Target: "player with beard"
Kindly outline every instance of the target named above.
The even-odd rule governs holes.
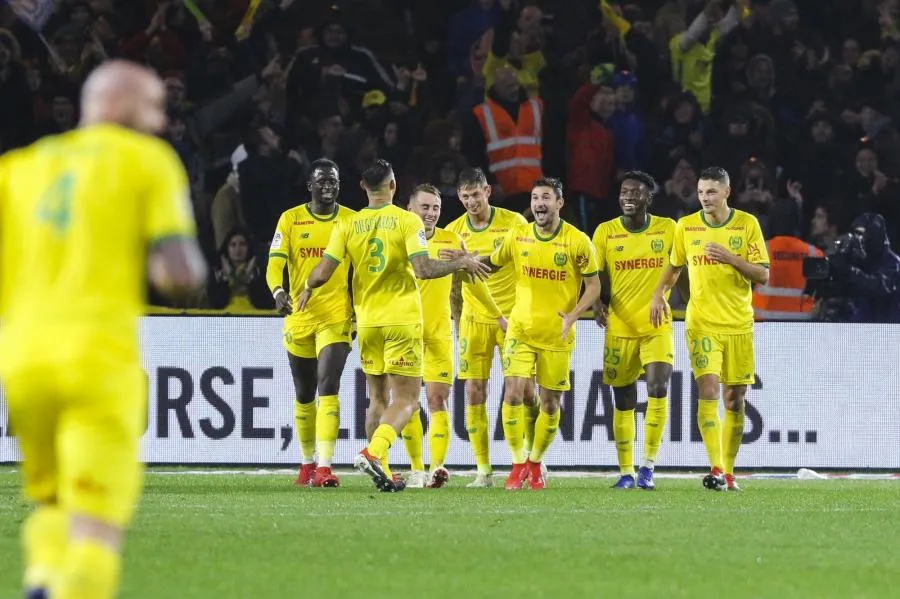
[[[546,484],[542,469],[543,457],[556,435],[560,419],[560,404],[562,393],[570,388],[571,355],[575,341],[575,324],[579,316],[599,299],[601,290],[595,248],[585,234],[559,217],[564,202],[562,184],[558,179],[543,177],[534,183],[531,195],[531,209],[536,222],[514,225],[491,255],[479,259],[495,270],[511,264],[515,275],[515,301],[509,319],[502,356],[505,380],[503,407],[504,429],[509,419],[522,420],[525,392],[533,386],[533,372],[540,390],[540,411],[535,423],[533,445],[527,455],[514,451],[512,470],[505,484],[506,490],[519,490],[527,482],[532,491],[544,489]],[[506,433],[511,449],[516,438],[521,442],[522,434]],[[460,252],[441,252],[447,257],[460,256]]]
[[[302,288],[307,278],[323,255],[333,229],[356,212],[337,203],[340,190],[338,166],[327,158],[314,161],[308,187],[311,201],[286,211],[280,217],[271,245],[266,277],[279,311],[285,316],[283,339],[295,388],[294,418],[302,460],[295,483],[299,486],[336,487],[341,483],[330,468],[339,429],[339,385],[351,342],[351,308],[348,279],[349,267],[345,262],[302,311],[297,311],[289,291],[283,288],[285,265],[288,271],[289,290],[295,293]]]
[[[610,302],[608,309],[600,302],[594,307],[597,324],[605,327],[603,382],[612,387],[615,401],[613,428],[621,476],[613,488],[654,490],[653,471],[667,416],[667,396],[674,358],[674,340],[671,320],[667,320],[658,328],[651,326],[647,314],[659,277],[668,262],[675,226],[674,220],[648,214],[656,181],[648,174],[637,170],[623,174],[619,197],[622,216],[598,225],[592,240],[597,251],[599,269],[605,272],[610,286]],[[644,460],[635,482],[633,455],[635,432],[635,410],[637,403],[637,381],[642,373],[646,374],[648,401],[645,422]]]

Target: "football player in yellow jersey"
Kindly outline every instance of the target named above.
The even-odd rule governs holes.
[[[622,216],[598,225],[593,237],[600,271],[604,272],[610,287],[610,303],[607,309],[600,301],[595,307],[595,316],[598,324],[605,327],[603,383],[612,386],[615,402],[613,428],[621,476],[613,487],[619,489],[654,489],[653,471],[667,417],[667,397],[674,359],[674,333],[670,320],[655,328],[650,323],[647,314],[660,274],[668,263],[675,225],[673,220],[648,214],[656,182],[649,174],[637,170],[623,174],[619,197]],[[637,482],[634,475],[633,447],[635,436],[635,410],[637,403],[637,380],[643,372],[646,376],[648,401],[645,419],[644,461],[638,472]]]
[[[327,158],[313,161],[311,176],[308,185],[311,201],[284,212],[280,217],[271,245],[267,270],[267,281],[275,300],[277,309],[286,316],[283,337],[296,393],[294,408],[295,426],[301,451],[301,464],[295,484],[299,486],[336,487],[341,484],[330,468],[339,431],[339,387],[351,341],[351,311],[347,262],[341,265],[332,279],[316,294],[304,311],[294,311],[291,295],[283,287],[284,269],[287,264],[290,290],[299,290],[321,258],[333,230],[342,220],[350,218],[356,212],[337,203],[339,192],[339,173],[337,165]],[[315,401],[318,389],[318,407]]]
[[[387,161],[379,160],[363,173],[361,185],[369,197],[369,206],[340,223],[333,233],[322,259],[308,278],[298,301],[299,310],[304,310],[317,289],[327,283],[343,261],[348,260],[353,268],[353,287],[361,365],[367,377],[370,404],[386,406],[368,446],[354,459],[354,466],[371,477],[377,488],[387,492],[401,491],[406,485],[389,477],[381,465],[391,446],[417,409],[423,371],[423,321],[420,295],[416,279],[439,278],[463,269],[477,275],[486,275],[490,270],[471,254],[465,253],[450,262],[429,258],[425,232],[420,218],[392,204],[397,185],[392,167]]]
[[[699,390],[698,424],[710,461],[711,471],[702,481],[706,488],[716,490],[740,490],[734,479],[734,464],[742,440],[744,425],[744,400],[748,386],[754,382],[755,372],[753,333],[752,284],[767,284],[769,259],[759,222],[751,214],[729,207],[727,201],[731,191],[728,173],[720,167],[708,167],[701,172],[698,183],[698,194],[702,210],[679,220],[675,230],[670,263],[662,274],[650,308],[650,318],[654,326],[661,326],[670,315],[664,294],[675,284],[682,269],[688,268],[690,293],[686,316],[686,335],[693,373]],[[720,422],[718,403],[722,382],[725,386],[724,395],[725,414],[724,423]]]
[[[424,471],[422,456],[424,434],[420,414],[416,412],[402,432],[405,447],[410,458],[412,471],[406,482],[408,488],[440,488],[449,480],[449,472],[444,466],[451,435],[448,408],[448,402],[453,376],[453,347],[450,296],[453,277],[460,277],[465,287],[473,286],[472,293],[490,312],[497,320],[503,316],[492,298],[484,281],[477,277],[472,280],[462,272],[440,278],[420,281],[419,286],[423,306],[424,366],[424,380],[431,421],[429,431],[429,442],[431,457],[431,475]],[[439,190],[434,185],[424,184],[416,187],[410,198],[408,209],[422,219],[431,258],[437,258],[441,249],[457,249],[464,245],[457,234],[436,226],[440,218],[442,201]]]
[[[535,181],[531,196],[531,209],[536,222],[515,225],[490,257],[480,259],[496,269],[512,263],[516,273],[515,302],[511,313],[503,351],[505,386],[502,413],[504,432],[513,456],[513,467],[505,485],[506,490],[519,490],[527,480],[531,490],[545,489],[545,478],[542,468],[543,457],[556,435],[560,418],[560,402],[562,393],[570,388],[570,363],[575,341],[575,324],[579,316],[599,299],[601,290],[595,248],[585,234],[559,217],[564,202],[562,184],[558,179],[545,177]],[[523,401],[526,390],[531,386],[534,371],[540,388],[540,412],[536,421],[532,449],[526,454],[523,447]]]
[[[82,88],[82,118],[77,130],[45,139],[0,158],[0,350],[0,370],[10,416],[23,456],[22,472],[25,495],[38,504],[22,526],[26,597],[62,599],[110,599],[117,594],[121,572],[121,551],[124,534],[139,499],[143,481],[138,449],[147,414],[147,382],[139,360],[138,319],[144,309],[145,271],[159,291],[175,294],[187,293],[205,282],[205,263],[196,242],[187,175],[176,153],[166,143],[152,136],[165,128],[165,89],[154,72],[126,61],[108,61],[92,72]]]
[[[503,348],[506,323],[505,319],[497,320],[486,306],[473,295],[472,288],[463,288],[456,282],[451,296],[453,315],[458,324],[458,375],[465,383],[467,429],[477,468],[476,479],[467,487],[480,488],[493,487],[492,468],[489,454],[490,424],[487,412],[487,388],[495,351]],[[458,183],[458,196],[467,213],[450,223],[446,229],[461,236],[469,250],[478,252],[484,257],[500,246],[509,231],[514,227],[527,222],[521,214],[490,205],[491,188],[482,169],[465,169],[460,175]],[[515,300],[516,276],[512,264],[502,267],[485,281],[504,318],[510,314]],[[533,436],[537,409],[533,384],[525,390],[525,427],[526,445],[530,447]]]

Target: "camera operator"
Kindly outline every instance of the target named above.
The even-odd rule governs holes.
[[[891,251],[884,218],[880,214],[866,213],[856,218],[851,225],[851,231],[838,237],[824,258],[808,258],[804,260],[803,273],[807,280],[807,292],[812,294],[818,301],[813,315],[817,320],[863,322],[900,322],[900,257]]]

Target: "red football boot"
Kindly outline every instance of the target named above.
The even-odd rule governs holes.
[[[317,465],[316,463],[302,464],[298,470],[298,474],[294,482],[294,486],[305,487],[312,486],[313,480],[315,476]]]
[[[336,475],[332,471],[330,467],[318,467],[316,470],[312,485],[314,487],[334,488],[340,486],[340,481]]]
[[[546,488],[545,479],[542,470],[542,464],[539,462],[536,463],[529,460],[525,463],[528,471],[528,485],[531,490],[542,490]]]
[[[526,465],[527,463],[512,464],[512,469],[505,483],[504,488],[507,490],[520,490],[528,477],[529,472]]]

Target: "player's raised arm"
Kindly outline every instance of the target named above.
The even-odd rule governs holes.
[[[757,284],[763,285],[767,284],[769,276],[769,260],[764,238],[757,220],[753,217],[747,240],[747,259],[732,253],[720,244],[712,242],[706,244],[704,250],[707,257],[728,265],[734,268],[750,281]]]

